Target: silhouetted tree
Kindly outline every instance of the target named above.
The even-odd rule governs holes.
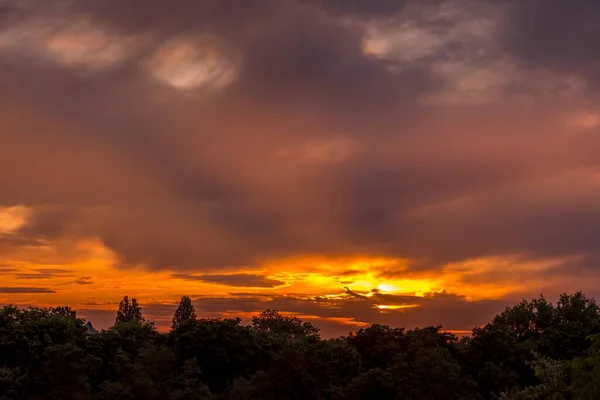
[[[501,400],[539,400],[543,399],[560,400],[573,399],[573,393],[569,377],[569,363],[564,361],[557,361],[548,359],[538,358],[532,365],[535,371],[535,375],[540,381],[539,385],[529,386],[522,390],[518,390],[514,388],[501,394],[498,399]]]
[[[43,355],[45,360],[44,364],[43,375],[47,383],[48,393],[52,399],[76,400],[87,399],[91,391],[89,383],[89,376],[99,367],[101,360],[86,354],[85,350],[71,343],[46,347]]]
[[[173,348],[178,366],[183,366],[189,360],[194,359],[200,369],[203,381],[207,384],[212,392],[221,393],[231,384],[236,377],[247,377],[254,372],[265,366],[267,356],[249,328],[241,325],[241,319],[200,319],[184,321],[180,326],[169,333],[166,345]]]
[[[578,357],[573,360],[570,365],[574,379],[572,388],[575,399],[585,400],[600,399],[600,334],[596,334],[588,337],[591,343],[587,356]]]
[[[388,400],[396,400],[396,386],[393,375],[378,368],[374,368],[365,372],[351,382],[347,387],[344,393],[344,398],[351,400],[375,399]]]
[[[587,297],[580,292],[571,295],[563,294],[554,306],[542,297],[529,301],[524,300],[500,313],[489,323],[483,327],[475,328],[466,348],[466,367],[477,380],[482,393],[487,393],[486,399],[503,392],[508,392],[539,384],[540,380],[535,371],[536,360],[549,359],[558,361],[571,360],[575,357],[586,356],[590,343],[587,339],[589,335],[600,333],[600,309],[594,300]]]
[[[12,306],[5,306],[0,311],[0,399],[44,399],[48,398],[83,399],[89,394],[88,379],[97,365],[92,356],[88,358],[83,349],[87,337],[84,321],[75,317],[75,312],[67,308],[45,309],[32,307],[25,309]]]
[[[69,317],[76,318],[76,311],[67,306],[59,306],[54,308],[50,308],[49,311],[54,314],[62,315],[66,317]]]
[[[302,322],[299,318],[292,316],[283,316],[276,310],[266,310],[259,315],[252,318],[252,326],[255,330],[269,333],[275,335],[290,337],[295,337],[318,336],[319,332],[318,328],[308,322]]]
[[[202,372],[197,363],[197,359],[192,359],[186,360],[183,366],[180,370],[180,374],[176,379],[176,389],[173,394],[173,400],[209,400],[212,398],[211,393],[207,385],[201,381]]]
[[[116,324],[109,328],[90,335],[84,321],[69,307],[46,308],[0,307],[0,400],[279,400],[341,400],[345,399],[402,400],[590,400],[600,398],[600,312],[594,300],[577,293],[563,296],[553,305],[542,297],[509,307],[484,326],[474,329],[471,337],[460,339],[435,327],[407,330],[377,324],[340,339],[321,340],[316,327],[297,318],[269,310],[253,318],[251,325],[243,325],[240,319],[195,319],[190,299],[183,297],[172,330],[166,334],[158,332],[153,323],[144,320],[136,300],[125,297],[121,303]]]
[[[174,329],[178,327],[184,321],[192,319],[196,319],[196,314],[195,309],[192,303],[190,298],[187,296],[183,296],[180,301],[180,303],[174,314],[172,321],[172,328]]]
[[[137,301],[135,297],[130,300],[128,296],[124,296],[119,304],[119,308],[117,312],[116,323],[123,322],[136,322],[140,323],[145,321],[142,316],[142,310]]]
[[[401,347],[405,339],[405,331],[401,328],[392,328],[384,325],[374,324],[367,328],[362,328],[354,334],[351,334],[347,339],[348,343],[357,350],[361,357],[363,366],[367,369],[376,368],[386,368],[390,366],[397,354],[401,351]]]

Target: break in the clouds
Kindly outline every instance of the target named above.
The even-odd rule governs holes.
[[[555,265],[542,276],[564,277],[576,289],[574,272],[596,276],[600,227],[598,70],[600,5],[596,1],[536,0],[526,2],[486,0],[369,1],[305,0],[181,0],[174,3],[154,0],[27,1],[0,1],[0,261],[34,279],[32,265],[71,270],[83,278],[69,278],[77,286],[102,285],[100,277],[87,272],[102,257],[119,270],[167,271],[183,281],[242,287],[275,288],[309,282],[282,261],[304,258],[385,258],[403,260],[395,279],[448,273],[448,266],[480,260],[520,260],[511,274],[530,277],[535,292],[541,272],[530,265]],[[493,285],[480,274],[464,283]],[[102,243],[102,255],[92,252],[90,243]],[[92,261],[76,269],[69,266],[87,257]],[[275,264],[284,266],[279,271],[257,272]],[[315,293],[321,294],[318,280],[310,281]],[[460,273],[452,269],[454,283],[461,282]],[[497,282],[517,281],[500,276]]]

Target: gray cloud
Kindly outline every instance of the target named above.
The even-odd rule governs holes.
[[[94,283],[94,282],[90,280],[93,278],[89,277],[82,277],[69,283],[80,285],[90,285]]]
[[[600,43],[600,29],[598,21],[600,20],[600,4],[592,0],[586,0],[578,2],[571,2],[563,0],[534,0],[526,2],[518,1],[505,3],[508,9],[502,28],[501,37],[506,49],[520,61],[524,66],[541,70],[552,69],[582,77],[590,82],[590,94],[594,93],[600,78],[600,71],[598,67]]]
[[[563,0],[535,0],[527,2],[513,2],[505,29],[505,33],[517,55],[529,61],[535,62],[539,65],[556,66],[570,66],[577,65],[582,68],[586,68],[586,64],[596,62],[599,56],[597,50],[600,45],[600,28],[597,23],[600,16],[600,6],[593,0],[586,0],[575,3]]]
[[[273,0],[258,0],[250,3],[240,0],[205,0],[201,1],[185,0],[179,2],[177,7],[172,7],[158,0],[143,1],[139,0],[127,0],[123,2],[115,0],[93,0],[89,2],[75,4],[75,9],[114,28],[126,31],[141,32],[156,31],[160,33],[196,30],[203,27],[226,27],[230,29],[240,29],[243,25],[269,18],[277,10],[282,8],[284,3]]]
[[[331,11],[342,13],[347,13],[359,16],[371,17],[376,16],[389,16],[399,11],[404,7],[406,0],[383,0],[375,2],[367,0],[312,0],[319,3]]]
[[[0,293],[12,294],[16,294],[20,293],[24,294],[43,293],[56,293],[54,290],[46,288],[36,287],[0,287]]]
[[[172,276],[180,279],[202,281],[200,282],[221,284],[230,286],[241,287],[256,287],[271,288],[281,286],[285,284],[285,282],[279,281],[274,279],[270,279],[260,275],[243,273],[243,274],[212,275],[175,274]]]
[[[69,276],[73,274],[73,271],[64,269],[34,269],[35,272],[19,273],[15,273],[14,276],[18,279],[45,279],[52,278]]]
[[[468,330],[486,322],[509,303],[505,301],[466,301],[463,297],[444,293],[421,297],[410,295],[401,296],[385,294],[377,294],[371,298],[355,296],[351,294],[336,298],[265,294],[261,295],[251,294],[233,294],[229,297],[198,297],[193,301],[200,316],[220,316],[224,310],[228,310],[228,315],[235,316],[235,312],[259,312],[265,309],[274,309],[284,312],[289,312],[336,321],[340,326],[325,333],[326,335],[346,333],[357,330],[360,325],[366,323],[377,323],[410,328],[441,324],[447,330]],[[378,304],[390,306],[399,305],[414,305],[414,308],[393,309],[383,310],[374,306]],[[310,321],[319,326],[320,319]]]

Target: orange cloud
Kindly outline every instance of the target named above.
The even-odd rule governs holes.
[[[40,259],[55,260],[40,267],[39,262],[32,262],[29,248],[23,248],[21,254],[13,254],[10,259],[0,257],[4,287],[0,292],[0,302],[44,306],[67,304],[83,310],[83,315],[98,319],[98,312],[114,312],[121,295],[128,294],[139,298],[149,314],[165,330],[169,325],[169,315],[182,294],[196,296],[199,306],[199,315],[214,317],[240,317],[248,321],[252,316],[269,307],[281,305],[292,309],[282,309],[285,315],[293,315],[328,326],[345,325],[357,328],[366,326],[377,315],[401,315],[397,313],[428,311],[432,304],[443,304],[447,292],[466,296],[464,301],[477,303],[492,300],[499,300],[512,293],[527,289],[510,272],[511,268],[530,275],[529,286],[534,285],[538,276],[560,265],[560,260],[537,262],[525,262],[518,259],[490,258],[449,265],[442,270],[430,271],[411,270],[407,260],[361,257],[330,258],[312,257],[273,261],[253,269],[244,269],[217,275],[174,274],[170,271],[153,272],[140,268],[121,266],[117,255],[98,241],[79,241],[73,246],[78,250],[60,263],[59,247],[50,243],[41,250],[35,249]],[[203,298],[219,299],[216,305],[202,310]],[[161,304],[166,306],[166,313],[153,311]],[[20,214],[12,210],[10,215]],[[246,293],[240,297],[239,291]]]

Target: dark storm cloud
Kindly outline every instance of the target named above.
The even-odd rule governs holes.
[[[514,7],[511,11],[510,17],[512,24],[507,23],[505,29],[514,47],[516,53],[526,59],[550,66],[561,66],[578,63],[583,67],[585,63],[594,63],[600,56],[597,52],[600,48],[600,4],[593,0],[586,0],[575,2],[564,0],[533,0],[525,2],[514,2]]]
[[[180,0],[176,4],[168,3],[158,0],[123,0],[93,0],[85,2],[81,2],[75,5],[75,10],[119,30],[133,32],[143,32],[152,31],[160,33],[173,32],[182,32],[200,29],[204,27],[237,29],[250,22],[259,22],[270,17],[277,10],[290,1],[264,0],[258,0],[250,2],[242,0]]]
[[[252,274],[239,274],[217,275],[204,275],[182,274],[174,274],[173,277],[179,279],[200,281],[207,283],[213,283],[238,287],[258,287],[271,288],[284,285],[284,282],[258,275]]]
[[[568,106],[556,100],[536,103],[536,92],[531,92],[529,106],[518,112],[508,97],[487,105],[423,106],[422,98],[445,89],[433,71],[441,69],[468,91],[497,78],[493,71],[469,70],[471,60],[453,46],[470,44],[457,38],[438,55],[436,31],[418,32],[407,51],[432,46],[425,63],[398,61],[393,71],[380,57],[364,53],[365,26],[357,14],[380,20],[403,11],[404,2],[328,1],[182,1],[92,0],[58,7],[56,1],[22,9],[7,23],[12,27],[48,26],[61,33],[67,20],[83,18],[113,36],[110,43],[124,43],[125,34],[144,39],[112,67],[91,72],[84,67],[37,55],[21,46],[0,53],[2,140],[0,167],[1,203],[34,206],[32,217],[17,233],[0,237],[0,249],[57,240],[73,243],[80,238],[98,238],[119,256],[121,263],[161,269],[208,271],[257,265],[267,260],[309,254],[334,256],[360,254],[431,259],[426,268],[437,268],[446,262],[515,252],[537,256],[558,256],[594,252],[600,217],[598,196],[592,189],[579,193],[586,180],[563,182],[573,196],[559,199],[560,190],[550,188],[545,196],[535,195],[544,180],[579,170],[598,168],[596,128],[575,135],[563,126],[560,113],[590,106],[581,99]],[[585,2],[571,10],[555,0],[539,13],[540,2],[514,5],[514,22],[498,14],[502,32],[521,34],[522,44],[503,35],[504,45],[520,59],[544,63],[559,74],[566,64],[581,71],[594,63],[596,8]],[[142,67],[155,50],[175,39],[208,31],[219,36],[227,50],[240,57],[236,81],[208,95],[202,88],[180,92],[156,82]],[[555,55],[547,51],[555,26],[568,27]],[[460,24],[452,19],[445,14],[445,31]],[[439,2],[440,8],[469,2]],[[535,21],[539,30],[526,30]],[[582,39],[576,46],[571,34]]]
[[[285,8],[291,8],[299,6],[308,6],[343,15],[348,14],[360,17],[388,16],[401,10],[405,6],[406,0],[382,0],[374,2],[367,0],[257,0],[250,2],[242,0],[180,0],[176,4],[163,2],[158,0],[126,0],[122,1],[112,0],[92,0],[84,3],[77,4],[76,9],[92,17],[97,18],[110,25],[128,31],[175,31],[179,32],[206,27],[219,29],[224,27],[230,30],[235,30],[254,24],[269,20],[277,12]]]
[[[597,82],[600,76],[600,3],[594,0],[573,1],[563,0],[533,0],[509,2],[509,11],[504,22],[502,32],[507,49],[526,65],[543,69],[556,69],[567,72],[580,74]]]
[[[70,7],[52,7],[51,4],[66,4],[58,0],[52,0],[37,10],[32,8],[31,13],[44,21],[44,16],[54,16],[58,12],[76,17],[84,16],[91,21],[119,32],[140,34],[147,38],[139,53],[132,52],[130,61],[137,62],[150,54],[153,49],[168,40],[186,35],[217,31],[226,44],[243,56],[240,84],[255,102],[264,96],[275,97],[278,103],[284,98],[296,112],[314,103],[308,111],[314,112],[321,107],[326,107],[326,115],[360,109],[363,116],[367,114],[366,106],[373,111],[385,107],[378,115],[396,105],[399,99],[415,96],[428,87],[428,78],[422,69],[413,68],[396,75],[389,74],[384,63],[364,55],[362,51],[363,27],[355,24],[347,24],[323,12],[321,5],[305,1],[292,0],[288,1],[260,0],[249,2],[238,0],[226,0],[180,1],[176,7],[161,1],[126,0],[122,2],[113,0],[69,3]],[[335,8],[345,8],[367,12],[402,9],[402,1],[386,1],[375,6],[363,1],[344,2],[344,6],[331,4]],[[89,82],[61,82],[60,86],[67,84],[75,89],[98,92],[112,91],[115,83],[107,85],[105,75]],[[110,75],[111,79],[116,80],[115,72],[119,72],[119,79],[131,79],[136,72],[120,67]],[[83,98],[84,104],[93,101],[96,96]],[[342,109],[331,108],[331,102]],[[239,99],[242,93],[235,92]]]
[[[0,287],[0,293],[11,294],[29,294],[50,293],[56,293],[54,290],[46,288],[36,287]]]
[[[28,153],[31,161],[3,180],[17,188],[6,195],[9,201],[28,204],[47,203],[82,205],[101,205],[107,208],[84,211],[71,205],[37,209],[20,237],[99,236],[128,263],[141,263],[158,268],[167,267],[236,265],[256,262],[255,252],[284,256],[299,241],[290,237],[286,224],[263,199],[257,198],[252,188],[244,188],[222,160],[203,162],[200,147],[191,159],[181,154],[182,149],[203,145],[225,130],[226,136],[206,150],[221,152],[243,139],[241,126],[227,126],[222,119],[234,112],[253,125],[255,96],[263,94],[267,102],[259,106],[278,109],[287,115],[286,120],[254,124],[256,130],[289,130],[290,119],[304,119],[302,113],[317,117],[307,130],[333,119],[341,122],[348,111],[361,116],[377,113],[397,103],[418,80],[393,77],[377,61],[363,56],[360,30],[343,25],[320,12],[319,8],[294,3],[277,11],[251,39],[236,38],[237,45],[244,45],[245,61],[238,83],[204,113],[189,109],[198,115],[194,121],[201,129],[170,132],[169,121],[182,112],[172,108],[157,108],[150,119],[144,108],[157,106],[134,98],[141,83],[126,67],[82,78],[54,65],[48,65],[42,77],[36,67],[8,59],[3,65],[5,75],[20,76],[4,83],[14,95],[12,103],[39,110],[42,120],[60,118],[69,121],[65,128],[44,134],[54,140],[67,140],[73,149],[62,156],[47,150],[52,144],[36,134],[47,124],[33,122],[26,135],[13,138],[13,149]],[[156,24],[145,25],[146,18],[136,23],[137,13],[127,16],[127,10],[135,9],[137,3],[125,4],[125,15],[121,14],[121,3],[84,3],[82,11],[94,21],[146,31]],[[163,2],[143,4],[150,20],[174,13],[171,20],[184,24],[193,10],[162,10]],[[148,205],[140,205],[148,188],[156,183],[139,181],[139,169],[163,186],[168,194]],[[189,2],[190,7],[210,8],[207,18],[217,25],[231,16],[216,4]],[[211,250],[196,248],[192,235],[214,245]],[[174,228],[168,245],[160,232],[166,224]],[[252,155],[242,154],[234,169],[253,162]],[[79,179],[71,173],[69,165],[79,165],[80,175],[94,179]],[[211,238],[213,229],[225,229],[226,239]],[[46,165],[54,165],[53,180],[44,179]],[[223,249],[227,241],[234,242],[236,253]],[[238,17],[253,18],[262,13],[243,12]],[[287,136],[295,142],[300,137],[290,131]],[[255,151],[273,151],[273,144]],[[127,225],[128,229],[114,229],[114,224]],[[201,225],[206,226],[206,233],[198,236]],[[236,238],[248,244],[235,246]],[[105,158],[117,161],[106,166]],[[128,155],[125,163],[118,154]],[[173,208],[179,209],[174,220]]]
[[[389,16],[401,10],[406,3],[406,0],[382,0],[378,1],[362,0],[313,0],[314,2],[318,2],[328,9],[340,13],[347,13],[359,16],[365,16],[369,17],[376,16]]]

